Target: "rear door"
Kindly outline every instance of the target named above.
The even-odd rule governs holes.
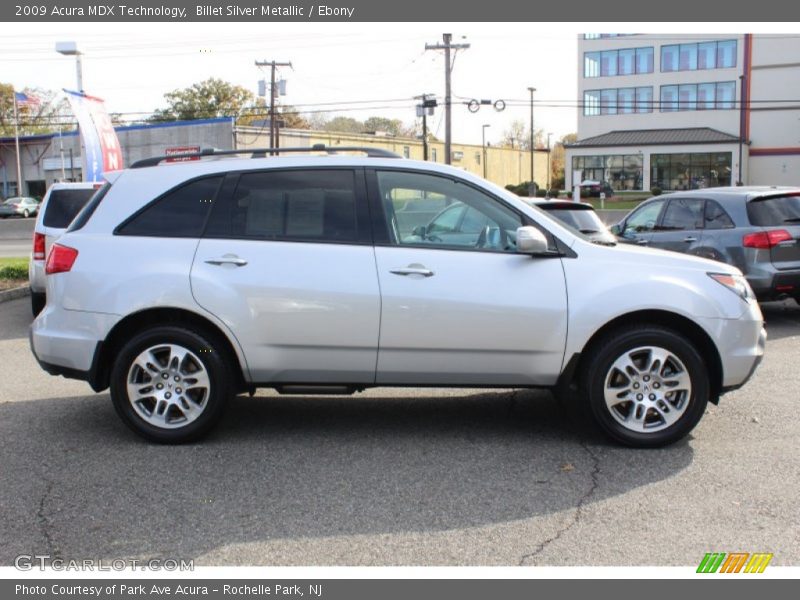
[[[782,231],[786,234],[780,234],[775,238],[781,240],[770,248],[770,258],[774,267],[779,270],[791,270],[800,269],[800,194],[782,195],[757,198],[748,203],[748,215],[752,225],[763,227],[767,231]]]
[[[701,198],[693,198],[671,197],[658,224],[652,234],[650,241],[651,247],[691,254],[697,254],[702,247],[705,201]]]
[[[380,315],[380,298],[362,170],[347,168],[308,168],[248,172],[228,175],[196,252],[191,273],[191,287],[197,303],[220,318],[237,338],[245,354],[252,380],[257,383],[318,383],[369,384],[374,383]]]

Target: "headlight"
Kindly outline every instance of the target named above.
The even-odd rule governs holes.
[[[747,302],[755,300],[755,296],[749,284],[744,276],[736,274],[708,273],[710,277],[734,293]]]

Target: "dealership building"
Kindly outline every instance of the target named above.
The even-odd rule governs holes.
[[[566,176],[568,189],[585,180],[607,181],[615,190],[649,190],[655,187],[669,191],[729,185],[800,185],[800,37],[795,35],[727,34],[702,35],[632,34],[586,34],[579,37],[578,89],[579,93],[578,140],[567,147]]]

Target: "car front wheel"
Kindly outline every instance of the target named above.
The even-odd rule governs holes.
[[[111,396],[115,409],[124,422],[134,431],[147,439],[161,443],[182,443],[196,440],[208,433],[221,417],[224,406],[234,393],[231,367],[218,343],[210,336],[179,327],[164,326],[147,330],[133,338],[120,349],[111,374]]]
[[[698,423],[705,411],[710,393],[710,382],[704,362],[694,345],[683,336],[669,329],[656,326],[638,326],[615,332],[605,338],[590,351],[585,386],[588,401],[595,420],[602,430],[612,438],[626,445],[637,447],[657,447],[670,444],[686,436]]]

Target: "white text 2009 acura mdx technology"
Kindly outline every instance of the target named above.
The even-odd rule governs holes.
[[[741,272],[723,263],[636,247],[599,245],[487,181],[450,167],[398,158],[372,149],[365,155],[315,155],[306,149],[306,155],[225,157],[160,166],[157,157],[111,175],[46,257],[47,305],[31,327],[31,349],[47,372],[85,380],[98,392],[109,387],[115,408],[127,425],[150,440],[173,443],[199,438],[215,424],[231,395],[267,385],[285,393],[347,393],[374,386],[530,387],[577,389],[600,428],[619,442],[640,447],[665,445],[683,437],[699,422],[708,402],[748,381],[763,354],[766,336],[760,311]],[[435,217],[458,202],[446,219]]]

